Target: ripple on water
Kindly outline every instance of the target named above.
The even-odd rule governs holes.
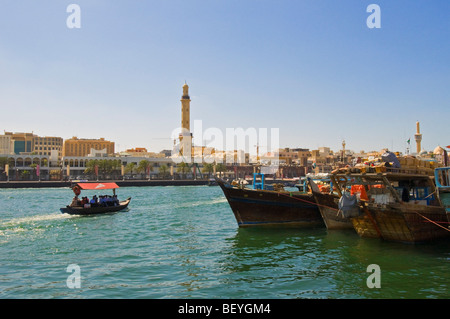
[[[309,229],[281,228],[239,228],[219,187],[132,187],[119,189],[119,197],[133,197],[129,211],[105,216],[84,217],[61,214],[58,209],[67,204],[72,195],[70,189],[52,189],[0,190],[0,197],[4,204],[0,208],[0,269],[1,297],[9,298],[258,298],[450,298],[448,290],[450,253],[448,242],[437,245],[411,246],[361,239],[353,232],[328,232],[325,228]],[[366,288],[367,266],[372,263],[379,264],[382,272],[382,288],[378,290]],[[78,291],[66,287],[67,267],[76,263],[81,269],[82,286]]]

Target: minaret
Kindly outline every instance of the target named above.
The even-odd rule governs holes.
[[[416,144],[416,148],[418,155],[421,151],[421,146],[422,134],[420,134],[420,125],[418,121],[416,123],[416,134],[414,135],[415,137]]]
[[[188,89],[189,91],[189,86],[185,83],[183,86],[183,94],[181,98],[181,127],[182,131],[179,136],[180,142],[180,150],[182,156],[190,159],[191,155],[192,139],[192,135],[190,132],[190,99]]]
[[[190,132],[190,99],[188,89],[189,91],[189,86],[185,83],[183,86],[183,94],[181,100],[182,107],[181,120],[181,128],[183,129],[183,133],[186,132]]]

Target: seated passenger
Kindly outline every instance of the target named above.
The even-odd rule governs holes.
[[[112,199],[110,195],[107,195],[106,200],[107,207],[108,206],[113,206],[113,204]]]
[[[68,206],[74,207],[79,206],[79,200],[77,196],[75,196],[72,201],[70,205]]]
[[[120,205],[119,204],[119,199],[118,201],[117,195],[113,195],[113,200],[114,206]]]
[[[107,206],[106,200],[104,195],[103,197],[101,194],[99,202],[100,206]]]

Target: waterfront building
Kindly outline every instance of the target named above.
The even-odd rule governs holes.
[[[57,160],[61,158],[62,154],[63,142],[63,138],[59,137],[47,137],[49,136],[42,137],[38,136],[34,136],[33,141],[33,153],[39,155],[44,155],[51,156],[53,160]]]
[[[10,146],[10,152],[13,154],[28,154],[32,152],[33,152],[34,148],[33,142],[36,135],[32,133],[20,133],[4,132],[5,136],[9,136],[10,138],[11,145]]]
[[[166,157],[164,153],[159,152],[161,153],[150,152],[145,148],[131,148],[133,149],[128,149],[122,152],[117,153],[121,157],[144,157],[157,158],[161,158]]]
[[[0,154],[3,155],[7,155],[11,154],[11,136],[7,135],[0,135]]]
[[[72,137],[72,138],[64,141],[63,152],[63,157],[73,156],[77,157],[81,157],[86,156],[92,152],[93,150],[98,151],[102,151],[109,155],[113,155],[115,146],[114,142],[108,141],[103,138],[97,139],[80,139],[76,137]]]
[[[5,132],[5,134],[0,137],[0,154],[21,155],[33,154],[34,155],[42,155],[51,156],[56,162],[62,155],[63,140],[61,137],[49,136],[42,137],[34,134],[35,133],[19,133]]]
[[[311,157],[311,153],[309,149],[297,148],[286,148],[282,149],[279,149],[279,157],[280,163],[293,164],[298,164],[301,166],[307,166],[308,161],[308,157]]]

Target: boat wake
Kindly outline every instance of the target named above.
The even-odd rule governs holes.
[[[67,214],[55,213],[54,214],[40,215],[31,216],[16,218],[11,219],[6,221],[2,221],[0,222],[0,226],[11,226],[22,225],[32,223],[32,224],[46,221],[50,221],[64,219],[70,218],[73,217]]]
[[[221,198],[218,198],[211,200],[202,201],[190,202],[185,203],[178,206],[176,207],[192,207],[201,206],[214,205],[222,203],[227,202],[226,198],[219,197]]]

